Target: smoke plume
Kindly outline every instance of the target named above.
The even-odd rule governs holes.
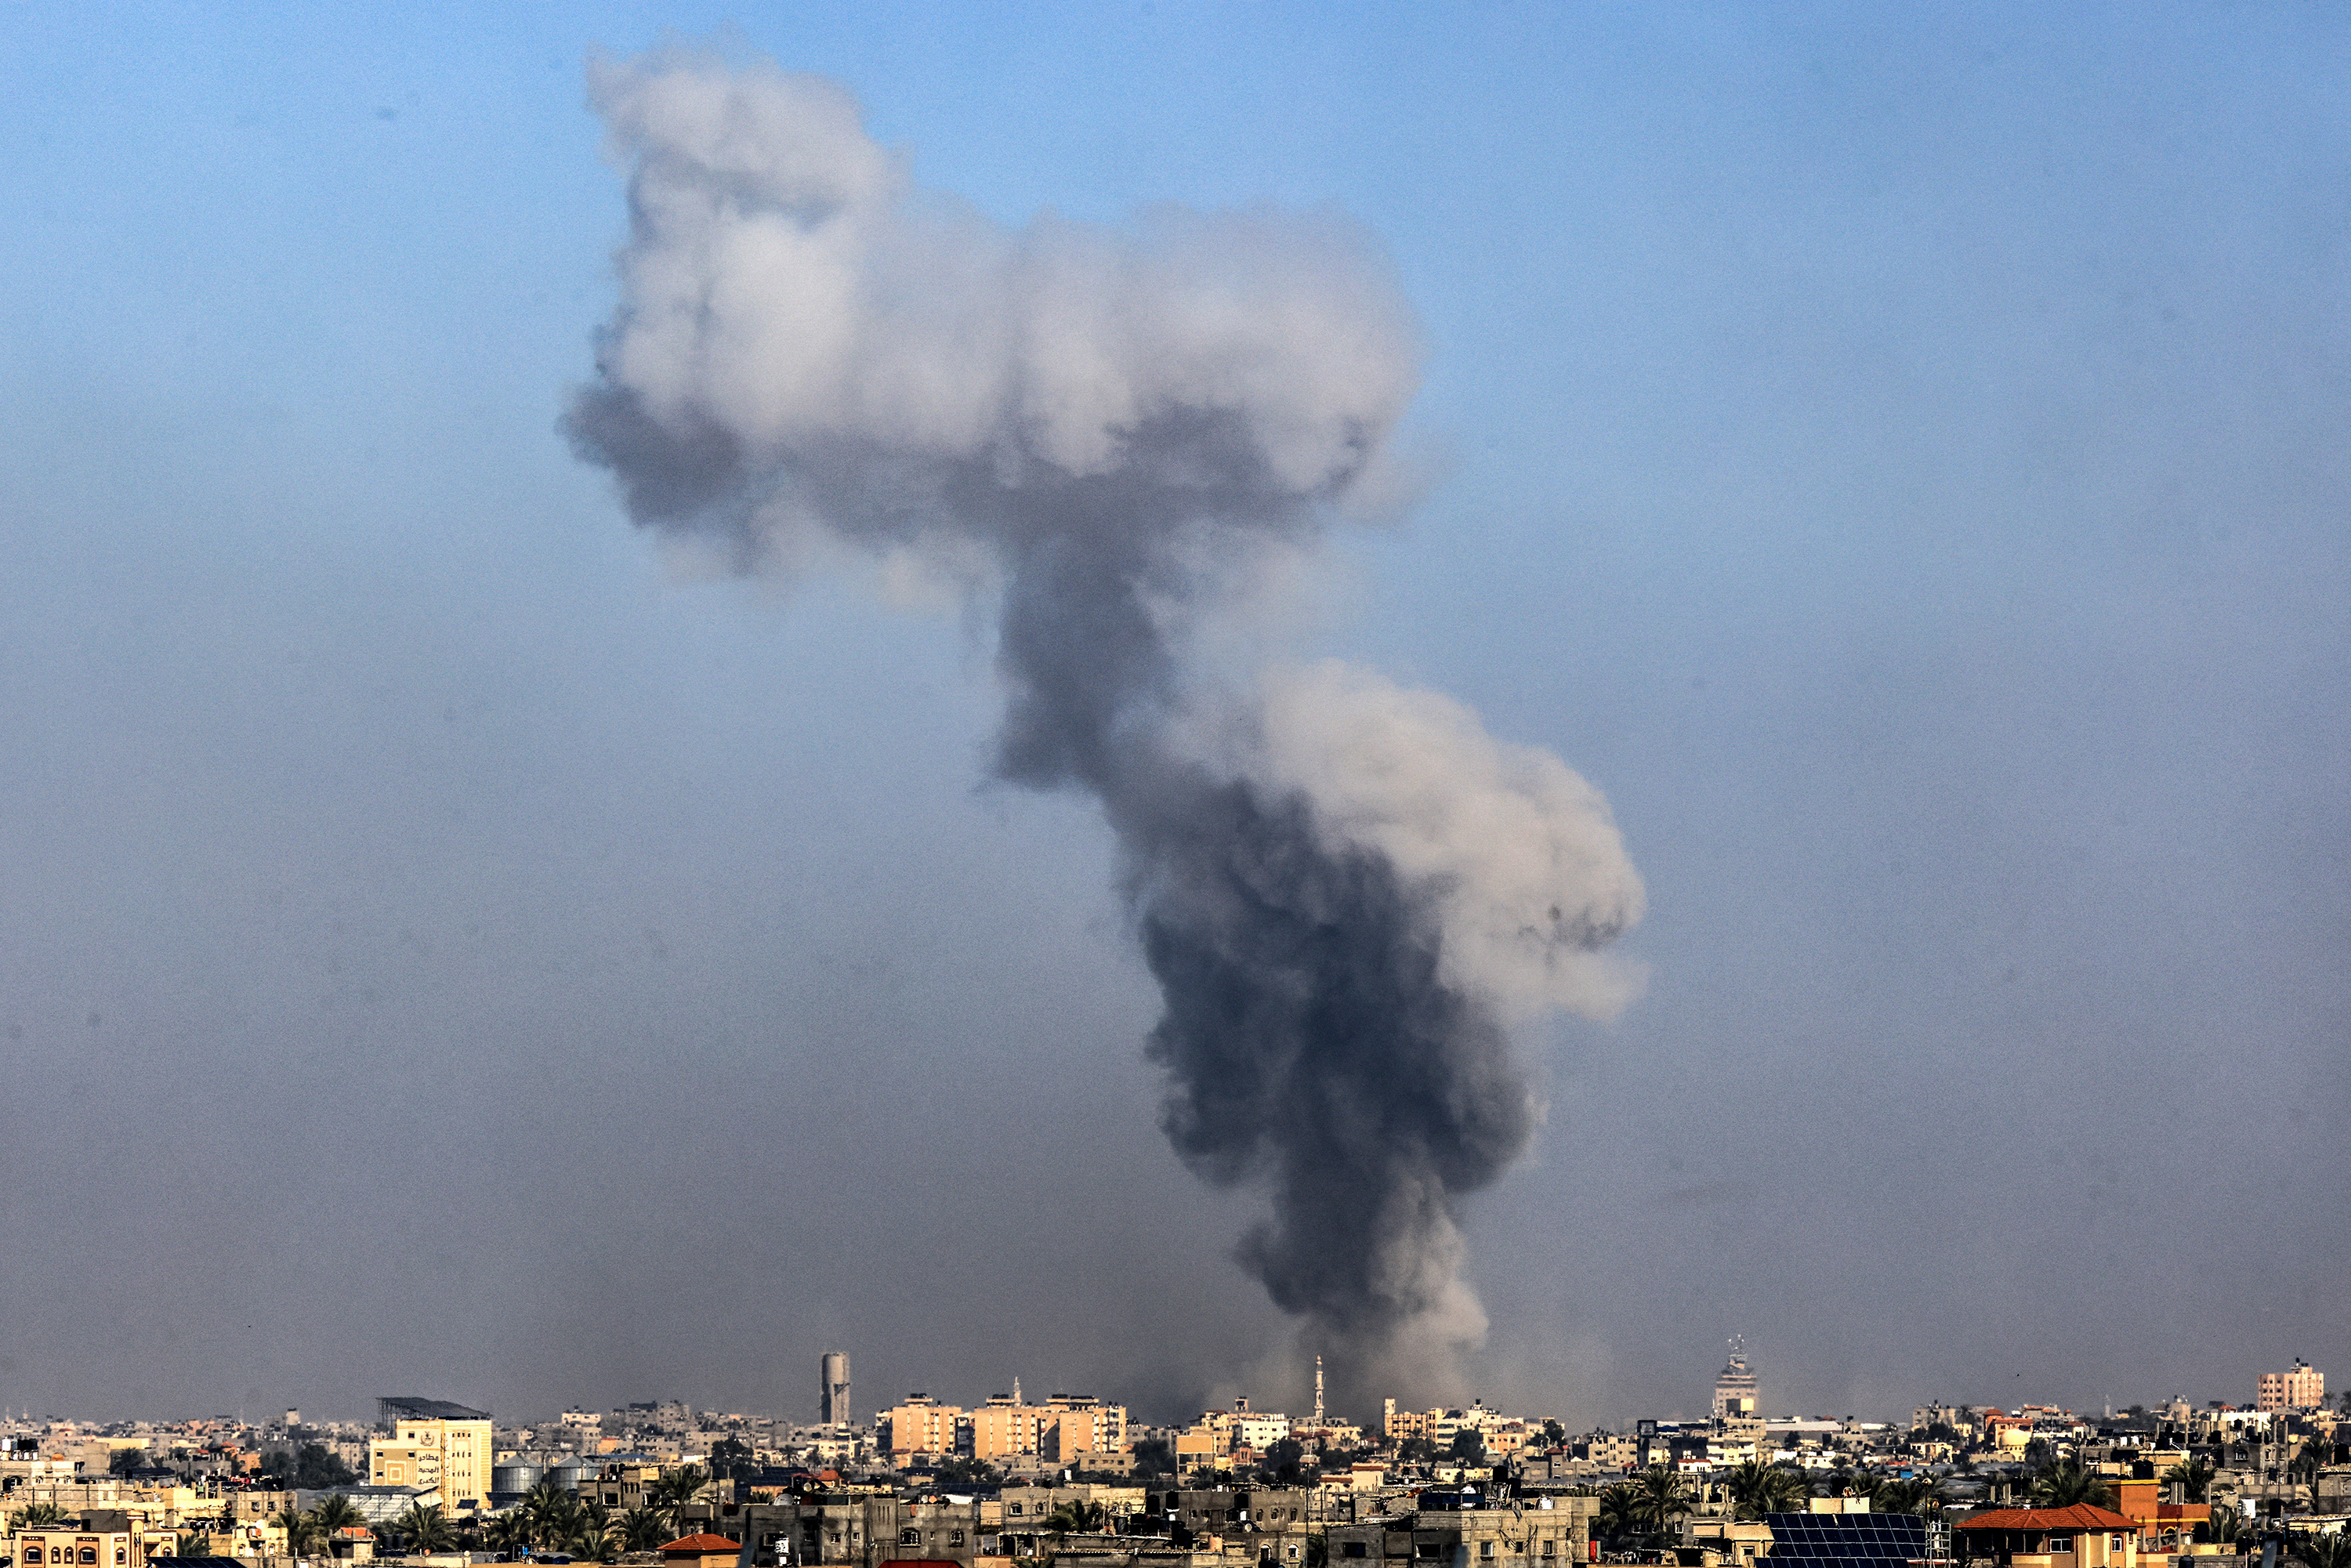
[[[582,455],[613,470],[635,521],[742,571],[790,570],[830,541],[952,579],[996,611],[1007,708],[993,767],[1009,782],[1091,792],[1117,837],[1132,916],[1166,1008],[1147,1045],[1167,1079],[1164,1129],[1187,1165],[1209,1181],[1262,1186],[1271,1216],[1240,1243],[1239,1257],[1346,1381],[1429,1373],[1428,1358],[1483,1333],[1457,1222],[1462,1196],[1492,1181],[1524,1148],[1539,1112],[1507,1028],[1557,1008],[1604,1018],[1630,997],[1633,972],[1604,950],[1641,915],[1643,894],[1600,794],[1549,754],[1496,742],[1459,704],[1339,664],[1270,665],[1237,678],[1202,653],[1202,631],[1311,547],[1341,503],[1365,484],[1417,378],[1416,329],[1373,245],[1332,216],[1154,211],[1118,233],[1042,216],[1013,231],[910,183],[904,162],[866,136],[849,95],[825,81],[679,52],[590,66],[590,97],[632,177],[622,300],[568,423]]]

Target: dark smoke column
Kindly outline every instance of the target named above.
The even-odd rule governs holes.
[[[1641,915],[1642,891],[1598,793],[1549,754],[1494,741],[1459,704],[1333,663],[1231,672],[1232,611],[1262,603],[1343,506],[1377,481],[1384,436],[1411,395],[1417,351],[1410,317],[1365,236],[1327,217],[1155,212],[1120,234],[1045,219],[1011,232],[908,189],[902,166],[864,135],[852,101],[832,84],[685,54],[592,66],[591,96],[632,176],[623,300],[568,423],[581,454],[615,472],[633,517],[677,549],[738,571],[789,571],[827,538],[955,584],[998,611],[998,667],[1009,694],[996,770],[1021,785],[1090,792],[1117,836],[1139,939],[1166,1002],[1148,1050],[1167,1072],[1166,1134],[1207,1180],[1263,1186],[1272,1208],[1239,1256],[1357,1393],[1367,1376],[1426,1377],[1485,1326],[1463,1273],[1458,1204],[1523,1151],[1536,1113],[1508,1030],[1559,1008],[1605,1018],[1629,999],[1638,977],[1604,949]],[[1200,632],[1215,630],[1225,657],[1203,657]]]

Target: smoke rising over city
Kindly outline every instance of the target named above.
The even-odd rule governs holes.
[[[1600,794],[1550,754],[1495,740],[1463,706],[1349,665],[1208,654],[1208,634],[1262,600],[1386,463],[1384,443],[1416,383],[1416,326],[1372,240],[1328,214],[1152,212],[1117,233],[1043,216],[1015,232],[914,185],[905,164],[866,136],[850,96],[828,81],[677,51],[591,65],[591,98],[630,175],[631,236],[620,262],[624,295],[569,425],[582,455],[612,469],[633,517],[689,558],[743,572],[792,572],[843,544],[994,607],[1006,710],[992,768],[1008,783],[1092,795],[1118,841],[1123,894],[1165,1009],[1146,1046],[1165,1074],[1165,1133],[1199,1176],[1263,1190],[1271,1208],[1237,1253],[1347,1388],[1432,1374],[1485,1332],[1459,1228],[1462,1197],[1493,1182],[1527,1146],[1539,1108],[1510,1029],[1555,1010],[1612,1018],[1638,988],[1638,972],[1609,948],[1643,914],[1643,892]]]

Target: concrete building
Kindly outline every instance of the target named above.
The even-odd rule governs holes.
[[[140,1568],[134,1533],[124,1520],[108,1519],[89,1521],[110,1526],[120,1522],[122,1529],[84,1530],[78,1526],[21,1531],[14,1537],[22,1568]]]
[[[945,1458],[966,1450],[958,1439],[964,1428],[962,1407],[941,1404],[925,1394],[914,1393],[898,1406],[882,1413],[881,1421],[887,1427],[883,1441],[894,1462],[903,1462],[916,1456]]]
[[[1413,1511],[1363,1522],[1329,1527],[1328,1551],[1332,1568],[1378,1563],[1437,1565],[1441,1568],[1555,1568],[1567,1562],[1583,1563],[1590,1557],[1591,1526],[1598,1507],[1597,1497],[1546,1496],[1515,1500],[1487,1497],[1473,1490],[1447,1491],[1432,1489],[1421,1493]]]
[[[487,1508],[496,1453],[490,1415],[447,1402],[415,1398],[385,1398],[378,1400],[392,1434],[370,1441],[368,1474],[371,1486],[437,1489],[443,1507],[455,1511]]]
[[[2123,1515],[2086,1503],[2061,1509],[1998,1511],[1972,1515],[1954,1526],[1962,1556],[2024,1568],[2137,1568],[2139,1539],[2138,1525]]]
[[[2256,1408],[2265,1412],[2321,1408],[2325,1403],[2324,1375],[2298,1357],[2290,1372],[2261,1374],[2258,1380]]]

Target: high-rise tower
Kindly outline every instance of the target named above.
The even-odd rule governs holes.
[[[850,1394],[851,1388],[850,1358],[846,1353],[828,1352],[822,1355],[820,1363],[820,1420],[824,1425],[840,1425],[851,1422]]]
[[[1712,1414],[1715,1418],[1757,1416],[1760,1412],[1758,1380],[1745,1356],[1743,1336],[1734,1335],[1729,1342],[1730,1355],[1728,1363],[1718,1377],[1713,1395]]]

